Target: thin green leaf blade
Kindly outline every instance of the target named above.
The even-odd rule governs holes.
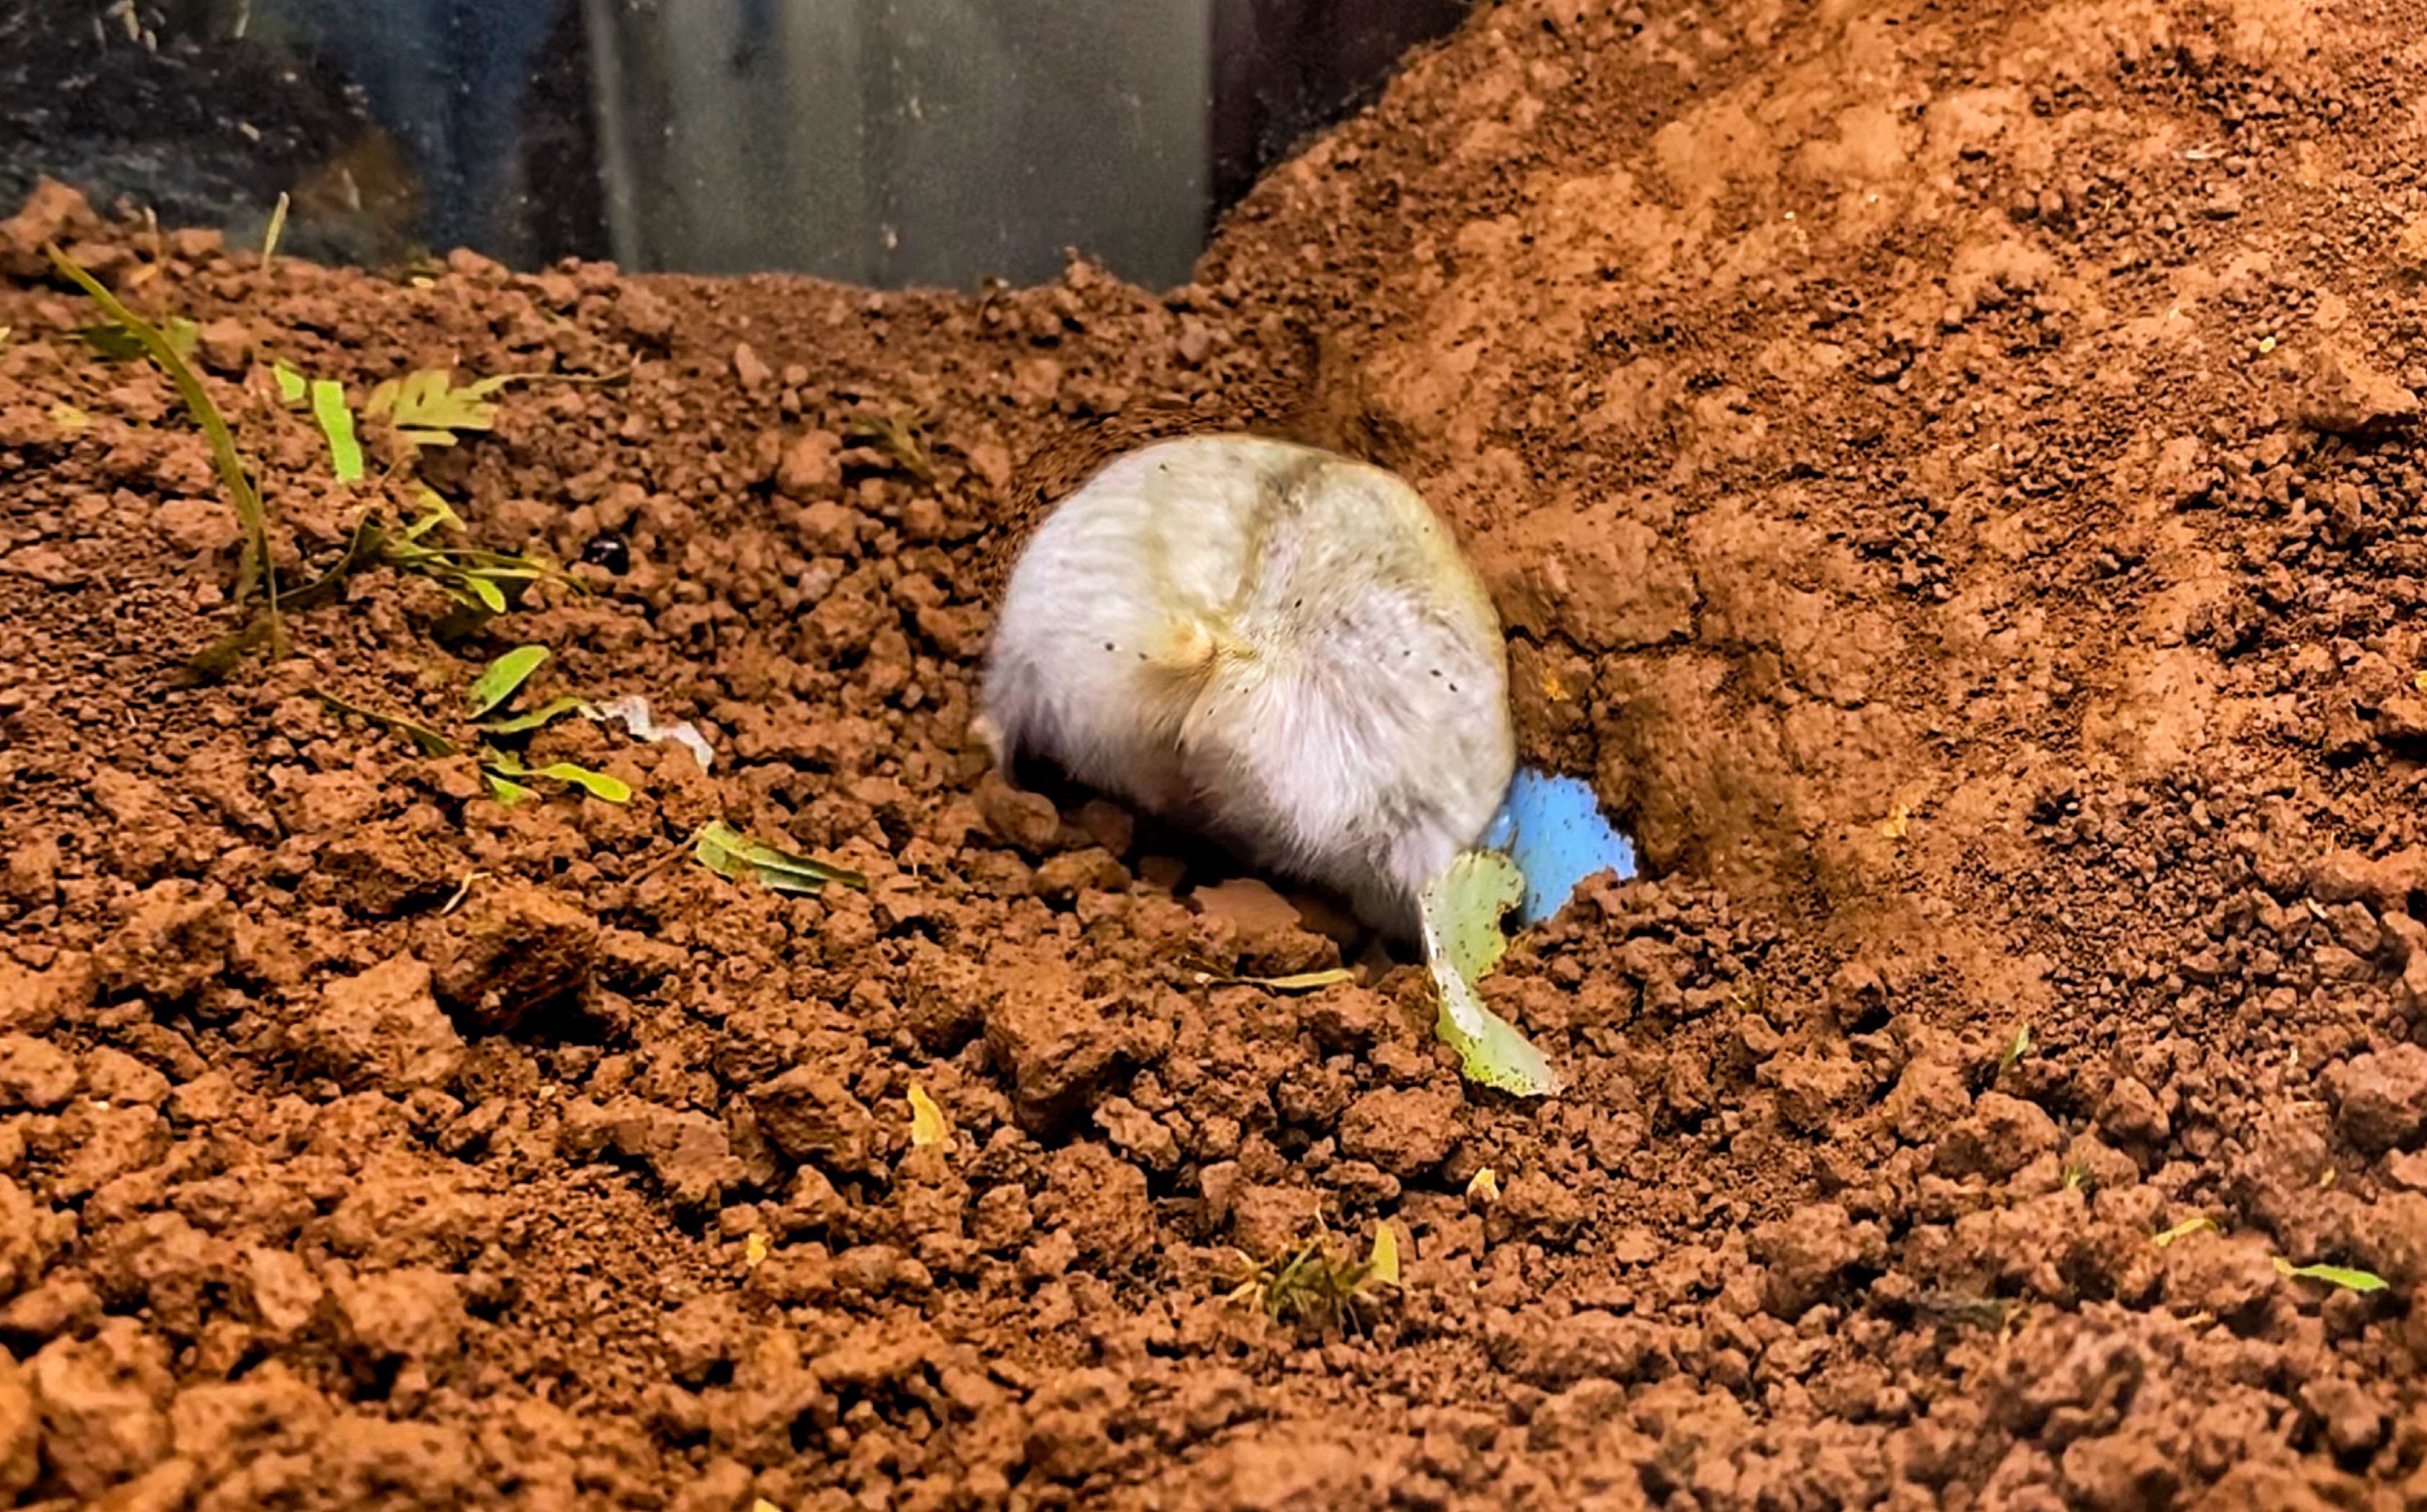
[[[565,695],[552,700],[537,708],[501,719],[481,722],[480,728],[496,735],[514,735],[535,730],[570,714],[590,714],[594,709],[587,700],[576,695]]]
[[[630,786],[613,775],[570,762],[560,761],[532,770],[529,774],[546,778],[578,787],[591,795],[603,801],[619,805],[628,803],[633,795]]]
[[[731,881],[756,883],[778,891],[814,895],[829,882],[865,891],[869,879],[861,872],[807,858],[753,839],[719,820],[703,826],[694,837],[694,857],[712,871]]]
[[[1311,991],[1325,986],[1356,981],[1356,973],[1352,968],[1342,967],[1268,977],[1241,977],[1234,980],[1244,984],[1253,984],[1282,992]]]
[[[546,647],[524,644],[507,652],[493,660],[468,689],[466,715],[477,720],[494,710],[510,699],[551,655]],[[497,608],[504,608],[501,593]]]
[[[2215,1221],[2205,1215],[2194,1215],[2153,1235],[2151,1242],[2156,1248],[2163,1249],[2194,1233],[2219,1231]]]
[[[403,533],[403,540],[415,543],[432,530],[443,527],[460,532],[464,528],[464,523],[443,497],[426,486],[416,486],[414,492],[416,500],[425,512],[411,523]]]
[[[497,584],[484,577],[471,575],[460,575],[441,583],[452,595],[468,607],[493,615],[506,612],[508,605],[502,591]]]
[[[287,221],[290,206],[290,198],[287,192],[282,191],[275,203],[265,232],[262,252],[263,264],[267,265],[274,256]]]
[[[2373,1293],[2387,1290],[2388,1284],[2383,1277],[2365,1270],[2328,1264],[2295,1265],[2278,1257],[2273,1262],[2277,1271],[2287,1277],[2319,1281],[2359,1293]]]
[[[441,756],[454,754],[459,749],[452,740],[438,732],[400,716],[353,704],[318,689],[308,690],[311,696],[336,712],[353,715],[407,740],[427,756]]]
[[[226,419],[174,342],[138,317],[101,283],[51,242],[41,248],[51,264],[142,344],[154,362],[170,380],[210,446],[215,466],[246,531],[247,541],[239,558],[234,598],[240,603],[260,587],[265,599],[266,641],[273,656],[284,656],[285,643],[275,575],[271,568],[266,508],[243,464]]]
[[[340,483],[350,484],[361,480],[365,471],[364,455],[355,433],[352,415],[346,402],[342,386],[333,380],[314,380],[309,386],[314,417],[329,442],[334,471]]]

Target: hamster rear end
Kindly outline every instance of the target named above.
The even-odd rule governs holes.
[[[1078,780],[1222,842],[1251,863],[1341,892],[1368,924],[1403,940],[1415,938],[1422,886],[1481,834],[1507,790],[1514,766],[1504,639],[1490,600],[1442,522],[1410,486],[1383,470],[1315,448],[1241,434],[1159,441],[1116,459],[1059,504],[1023,549],[1010,575],[989,647],[977,729],[1000,765],[1040,756]]]

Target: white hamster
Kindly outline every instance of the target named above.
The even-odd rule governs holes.
[[[1411,486],[1382,469],[1308,447],[1244,434],[1158,441],[1116,458],[1060,503],[1038,528],[1013,567],[994,627],[975,728],[1001,768],[1024,756],[1046,758],[1073,778],[1222,842],[1252,863],[1340,891],[1370,926],[1413,940],[1422,886],[1482,833],[1508,789],[1514,764],[1505,641],[1490,598],[1444,526]]]

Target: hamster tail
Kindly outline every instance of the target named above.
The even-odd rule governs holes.
[[[1184,616],[1167,621],[1156,642],[1146,648],[1147,661],[1151,671],[1178,686],[1200,685],[1221,660],[1246,656],[1248,644],[1225,624],[1201,616]]]
[[[1233,668],[1254,658],[1251,645],[1224,624],[1199,616],[1170,620],[1157,642],[1147,650],[1149,694],[1147,701],[1146,719],[1185,752],[1199,744],[1226,666]]]

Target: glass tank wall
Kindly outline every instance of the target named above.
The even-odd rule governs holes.
[[[1051,278],[1071,246],[1149,285],[1182,282],[1214,219],[1298,138],[1364,99],[1408,48],[1454,27],[1469,0],[175,0],[8,4],[0,11],[0,203],[13,203],[42,172],[68,181],[103,204],[122,197],[171,224],[215,224],[253,236],[281,191],[292,195],[287,250],[335,260],[383,264],[461,244],[527,268],[568,254],[611,257],[632,268],[728,273],[790,268],[881,286]]]

